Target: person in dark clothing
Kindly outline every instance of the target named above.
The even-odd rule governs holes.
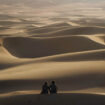
[[[57,86],[55,85],[55,81],[52,81],[50,86],[49,87],[50,94],[57,94]]]
[[[42,87],[41,95],[42,94],[48,94],[48,92],[49,88],[47,83],[46,81]]]

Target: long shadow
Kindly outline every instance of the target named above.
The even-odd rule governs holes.
[[[85,51],[94,50],[105,49],[105,46],[97,43],[89,39],[81,37],[70,37],[72,38],[67,37],[63,38],[60,38],[56,39],[58,38],[42,39],[38,39],[26,38],[20,37],[17,37],[13,38],[8,38],[4,40],[3,45],[8,51],[10,53],[14,56],[21,58],[34,58],[50,56],[54,55],[67,53],[72,52],[76,52]],[[81,39],[81,43],[77,41],[80,41]],[[33,50],[33,49],[37,49],[38,50]],[[78,43],[79,45],[77,48]],[[74,41],[74,42],[72,41],[73,39]],[[62,48],[60,47],[61,45],[62,47]],[[56,47],[55,45],[56,42]],[[86,42],[86,46],[85,44]],[[25,47],[26,46],[28,47]],[[48,50],[45,50],[46,49]]]
[[[71,94],[66,94],[50,95],[21,95],[17,96],[7,97],[0,98],[0,105],[105,105],[105,97],[104,95],[88,94],[81,94],[73,93]]]
[[[45,79],[31,80],[10,80],[0,81],[0,93],[6,93],[10,92],[26,90],[26,91],[29,90],[41,90],[41,85],[42,87],[43,82],[47,81],[49,82],[53,80],[55,80],[57,84],[59,91],[67,91],[80,90],[84,89],[93,88],[99,87],[104,88],[105,86],[105,74],[99,73],[89,73],[91,74],[87,73],[89,74],[83,74],[72,76],[62,76],[64,77],[54,78],[54,77],[49,79]]]

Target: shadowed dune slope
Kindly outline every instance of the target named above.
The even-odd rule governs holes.
[[[105,46],[97,43],[85,37],[79,36],[74,37],[76,36],[72,37],[66,37],[50,38],[31,38],[19,37],[9,38],[5,38],[3,42],[3,46],[13,55],[17,57],[27,58],[31,58],[40,57],[49,56],[57,54],[61,54],[71,52],[87,51],[89,50],[104,49],[105,47]]]
[[[104,67],[100,70],[99,66],[100,67],[103,66],[103,62],[102,63],[102,65],[98,65],[98,63],[100,64],[101,62],[96,62],[98,66],[95,66],[98,68],[98,72],[96,69],[96,74],[94,67],[91,66],[89,66],[93,68],[87,74],[87,70],[89,70],[90,69],[83,70],[85,69],[81,67],[82,70],[76,70],[71,67],[71,68],[69,67],[67,71],[67,67],[65,67],[65,71],[63,68],[63,70],[59,67],[61,69],[62,73],[63,71],[62,76],[60,71],[57,66],[56,70],[57,69],[58,70],[57,72],[53,71],[55,70],[49,69],[48,74],[49,72],[49,76],[44,77],[45,73],[47,68],[41,68],[41,66],[38,72],[43,72],[40,75],[39,79],[31,79],[31,77],[39,76],[39,73],[36,73],[35,75],[35,70],[26,69],[22,67],[21,67],[21,71],[16,71],[16,69],[13,69],[12,72],[9,70],[7,70],[7,72],[8,74],[5,73],[4,75],[2,72],[1,73],[3,76],[0,77],[7,76],[7,78],[11,78],[12,75],[14,79],[2,80],[0,82],[1,87],[0,88],[0,93],[5,93],[19,91],[38,90],[38,94],[40,90],[43,82],[46,81],[50,82],[52,80],[56,80],[57,86],[59,87],[59,91],[66,92],[83,90],[84,89],[90,89],[98,87],[99,89],[104,88],[105,90],[105,73],[104,71],[105,67]],[[76,64],[77,67],[79,67],[79,64],[82,66],[84,65],[81,63],[78,64],[78,65]],[[21,78],[22,76],[22,79],[17,79],[16,80],[17,76]],[[26,74],[23,77],[21,74],[22,73]],[[62,62],[63,66],[61,67],[65,66],[68,66],[68,65],[64,65]],[[60,75],[57,79],[56,75]],[[24,79],[24,77],[27,78],[29,77],[29,79]],[[92,62],[92,64],[95,64],[95,62]],[[84,62],[85,66],[87,65]],[[22,70],[23,68],[24,70],[23,72]],[[72,70],[74,70],[74,74],[73,72]],[[50,62],[49,66],[51,64]],[[70,62],[69,64],[71,66]],[[21,76],[19,76],[20,73]],[[54,75],[52,76],[51,76],[52,74]],[[102,92],[104,92],[103,89]],[[98,90],[97,93],[99,93]],[[42,66],[44,67],[43,64]],[[19,67],[18,69],[20,70]],[[51,70],[51,72],[49,71]],[[41,70],[42,69],[44,70]],[[9,74],[10,73],[12,74]],[[55,75],[55,78],[54,76]],[[45,78],[42,78],[43,77]],[[54,73],[55,72],[55,74]]]
[[[0,93],[5,93],[19,91],[36,90],[40,90],[43,82],[45,81],[49,81],[54,80],[56,81],[58,88],[59,86],[59,91],[71,91],[76,90],[76,91],[84,89],[100,87],[100,88],[104,87],[105,89],[105,70],[104,61],[85,61],[81,62],[53,62],[35,63],[35,62],[24,65],[23,65],[3,70],[5,71],[0,71]]]
[[[43,36],[44,37],[48,37],[52,36],[50,37],[54,36],[58,36],[71,35],[88,35],[101,34],[105,34],[105,28],[101,27],[81,27],[77,28],[78,27],[74,28],[71,28],[73,29],[69,28],[58,30],[55,29],[55,31],[46,33],[43,35],[44,34],[36,35],[34,36],[38,37],[39,35],[39,37]],[[34,31],[33,35],[34,34],[36,34],[38,33]],[[31,30],[29,33],[32,34]]]
[[[28,60],[30,59],[25,60],[27,59],[19,59],[11,55],[2,45],[2,40],[0,40],[0,45],[1,43],[0,48],[0,71],[6,68],[14,67],[15,66],[25,64],[25,63],[30,61],[32,59]]]
[[[76,93],[72,93],[70,94],[66,94],[50,95],[35,95],[29,94],[31,95],[27,94],[29,95],[19,95],[10,97],[0,98],[0,104],[3,105],[66,105],[64,104],[69,105],[105,105],[105,97],[104,95],[90,94],[82,94]]]

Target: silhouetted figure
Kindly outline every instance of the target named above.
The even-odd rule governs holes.
[[[50,87],[49,85],[50,94],[57,94],[57,86],[55,85],[55,81],[52,81]]]
[[[49,88],[47,83],[46,81],[42,87],[42,91],[41,94],[48,94],[48,92]]]

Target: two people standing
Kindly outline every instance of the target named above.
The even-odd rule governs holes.
[[[57,86],[55,85],[55,81],[52,81],[50,86],[49,87],[47,82],[46,81],[42,87],[41,95],[42,94],[50,94],[48,93],[53,94],[57,94]]]

